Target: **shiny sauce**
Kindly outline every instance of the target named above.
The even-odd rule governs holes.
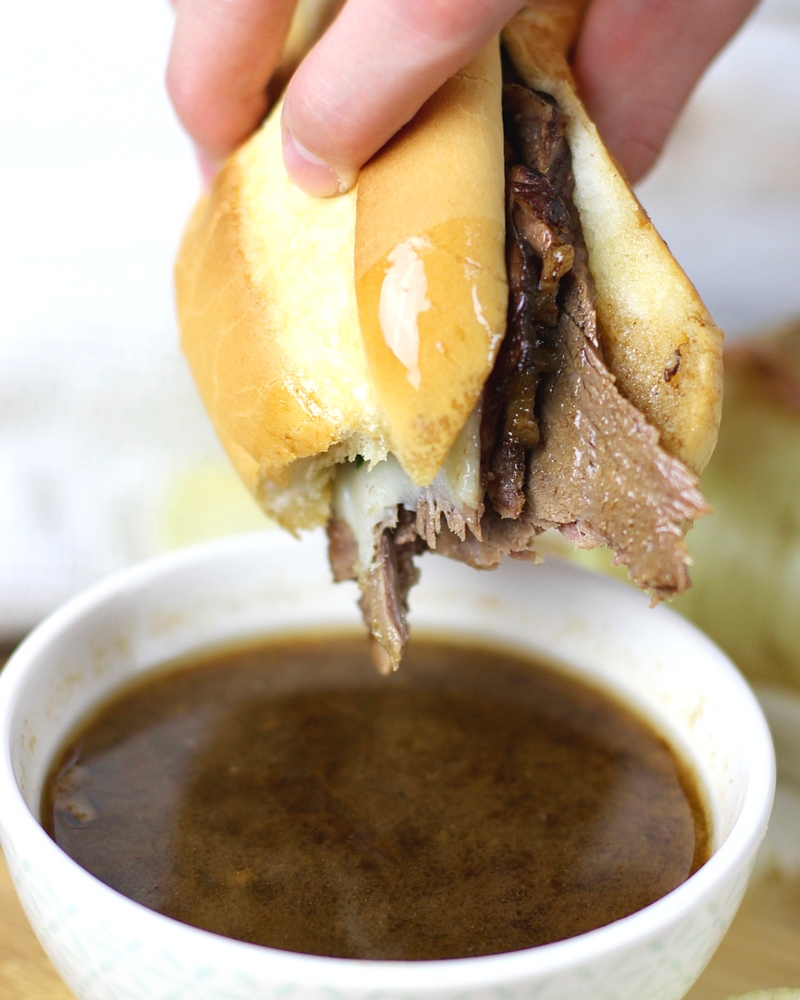
[[[398,673],[382,678],[373,671],[364,639],[340,634],[274,642],[152,672],[118,693],[84,722],[55,762],[43,796],[43,823],[54,840],[80,865],[125,895],[174,919],[241,940],[299,952],[364,959],[437,959],[502,953],[571,937],[631,914],[674,889],[706,861],[710,834],[694,780],[667,744],[649,725],[618,701],[557,669],[508,650],[415,638]]]

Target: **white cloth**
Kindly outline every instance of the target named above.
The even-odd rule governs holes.
[[[173,16],[165,0],[42,0],[4,5],[0,21],[0,233],[0,639],[17,637],[67,596],[114,569],[178,543],[241,524],[263,523],[258,510],[232,476],[200,405],[178,347],[171,281],[172,263],[184,221],[200,189],[193,154],[172,113],[162,85]]]
[[[173,17],[165,0],[32,0],[2,6],[0,30],[0,641],[18,636],[70,594],[110,571],[174,545],[263,523],[260,514],[232,475],[207,423],[178,350],[171,287],[171,266],[183,222],[199,189],[193,155],[169,108],[162,82]],[[774,0],[764,6],[710,72],[678,130],[660,167],[641,188],[641,198],[722,325],[737,333],[800,311],[800,0]]]
[[[800,315],[800,0],[766,0],[709,71],[678,125],[660,164],[638,190],[640,198],[675,255],[694,282],[719,325],[732,337]]]

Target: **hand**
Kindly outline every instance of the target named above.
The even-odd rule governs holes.
[[[440,84],[467,62],[524,5],[517,0],[347,0],[338,17],[301,64],[288,86],[283,112],[285,162],[292,180],[311,194],[322,196],[344,192],[355,182],[359,169],[418,109]],[[572,61],[581,94],[608,147],[634,182],[653,164],[675,120],[703,71],[756,5],[753,0],[590,0]],[[267,83],[277,65],[293,12],[294,0],[177,0],[177,21],[168,71],[168,89],[178,115],[211,169],[257,127],[268,110]]]
[[[579,92],[607,147],[623,168],[632,183],[642,178],[655,162],[672,127],[703,72],[756,6],[759,0],[590,0],[572,59]]]

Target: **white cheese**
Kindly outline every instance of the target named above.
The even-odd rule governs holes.
[[[356,568],[359,576],[368,569],[373,560],[376,542],[376,527],[383,522],[393,522],[398,504],[415,511],[420,500],[433,505],[436,501],[443,510],[449,507],[472,515],[481,508],[480,457],[480,406],[473,412],[451,448],[439,473],[430,486],[421,488],[413,483],[392,454],[370,467],[366,462],[358,466],[354,461],[339,465],[334,485],[332,505],[334,516],[347,522],[354,533],[358,546],[359,564]]]
[[[429,245],[423,238],[413,237],[398,245],[387,257],[391,267],[387,270],[382,284],[379,305],[379,323],[386,344],[407,370],[407,379],[415,389],[419,389],[421,378],[419,366],[419,352],[420,338],[418,322],[419,315],[432,307],[427,297],[428,284],[423,260],[417,253]]]

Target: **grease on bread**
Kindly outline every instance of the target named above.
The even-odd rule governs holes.
[[[502,142],[499,51],[496,40],[429,101],[399,137],[367,167],[356,188],[337,199],[316,199],[298,190],[286,176],[281,154],[280,105],[275,108],[259,131],[228,160],[193,214],[176,265],[177,304],[183,346],[204,402],[222,442],[245,483],[273,516],[289,529],[308,528],[326,522],[335,464],[360,456],[374,464],[393,449],[415,484],[426,485],[432,481],[477,401],[504,329],[507,298],[504,257]],[[408,370],[388,348],[377,313],[386,258],[407,239],[415,239],[425,271],[430,309],[420,314],[419,390],[408,383]],[[374,307],[373,323],[364,313]]]
[[[505,211],[501,99],[502,83],[499,49],[496,40],[434,94],[412,121],[362,171],[357,188],[355,275],[362,337],[379,406],[386,417],[392,451],[415,484],[428,485],[438,473],[449,450],[477,403],[491,369],[505,328],[508,299],[505,258]],[[392,334],[379,306],[394,282],[413,281],[415,272],[425,282],[424,308],[412,317],[399,317],[399,337],[413,341],[404,363],[391,348]]]

